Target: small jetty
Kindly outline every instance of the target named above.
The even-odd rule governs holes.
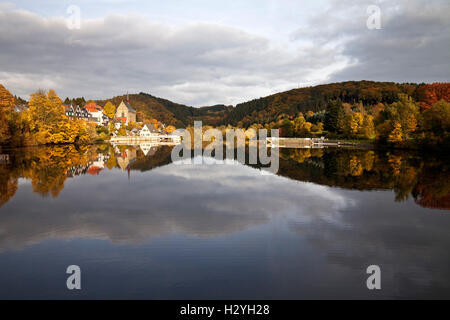
[[[267,147],[288,148],[312,148],[335,147],[370,147],[371,145],[367,143],[363,143],[347,141],[332,140],[328,140],[323,137],[319,138],[298,138],[276,137],[266,137]]]
[[[117,145],[136,145],[144,143],[156,143],[160,145],[175,145],[181,143],[181,136],[175,135],[152,135],[150,136],[119,136],[111,137],[110,142]]]
[[[275,137],[267,137],[266,141],[269,147],[288,148],[319,148],[327,146],[339,146],[339,142],[331,142],[322,138],[297,138]]]

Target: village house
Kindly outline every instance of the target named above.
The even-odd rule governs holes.
[[[88,109],[79,106],[75,106],[71,104],[72,105],[63,105],[65,113],[66,116],[71,120],[82,120],[95,122],[98,124],[105,125],[109,119],[105,119],[106,115],[102,115],[102,123],[98,122],[99,110],[98,108],[102,108],[97,106],[96,108],[90,108],[96,116],[93,116]]]
[[[14,111],[20,113],[24,111],[28,110],[28,109],[27,105],[23,104],[19,104],[21,105],[15,105],[13,108]]]
[[[145,156],[152,156],[156,153],[157,149],[157,146],[153,143],[141,143],[139,146],[141,150]]]
[[[84,106],[84,109],[88,111],[90,116],[89,122],[90,121],[96,122],[99,125],[107,125],[109,121],[108,117],[104,114],[103,109],[103,108],[99,106],[94,102],[92,102]]]
[[[139,132],[139,136],[142,137],[149,137],[154,136],[159,134],[159,131],[155,128],[153,124],[147,124],[143,126],[143,127]]]
[[[128,101],[124,102],[123,100],[116,109],[115,118],[126,125],[127,125],[131,122],[136,122],[136,112],[131,106]]]
[[[64,109],[65,113],[66,116],[71,120],[75,119],[74,118],[74,109],[72,105],[65,105],[63,104]]]

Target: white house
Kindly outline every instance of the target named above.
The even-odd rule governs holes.
[[[150,137],[158,135],[158,132],[152,124],[146,124],[139,132],[139,136],[142,137]]]
[[[90,120],[95,122],[99,125],[107,125],[108,121],[108,117],[103,113],[103,108],[99,106],[98,106],[93,102],[84,106],[84,109],[88,111],[90,118]]]

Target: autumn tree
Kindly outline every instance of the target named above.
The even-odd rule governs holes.
[[[116,107],[117,106],[113,105],[109,100],[105,105],[103,110],[106,115],[107,115],[109,119],[113,119],[115,115]]]
[[[346,117],[345,126],[343,131],[350,137],[355,137],[357,133],[361,131],[363,123],[363,115],[359,112],[355,112],[348,114]]]
[[[4,86],[0,84],[0,144],[5,143],[10,137],[8,122],[8,115],[12,110],[13,105],[15,100],[13,96]]]
[[[425,111],[429,109],[436,103],[441,100],[448,102],[450,102],[450,83],[435,83],[431,84],[427,84],[422,86],[417,89],[417,95],[420,102],[421,110]]]
[[[404,139],[402,132],[402,128],[401,123],[396,121],[393,126],[393,130],[389,133],[388,138],[388,142],[392,143],[397,144],[401,143]]]
[[[280,127],[281,131],[280,135],[286,137],[292,137],[294,134],[294,127],[292,123],[289,119],[284,119],[282,122]]]
[[[383,113],[385,120],[390,120],[393,125],[392,130],[396,129],[395,136],[401,136],[403,140],[406,140],[411,137],[411,134],[416,131],[418,122],[417,120],[420,116],[419,109],[419,105],[413,101],[411,97],[403,94],[399,94],[398,101],[388,105]],[[396,132],[401,129],[401,135]]]
[[[55,91],[51,90],[47,93],[41,91],[31,94],[27,116],[31,133],[38,144],[80,143],[88,143],[90,139],[88,129],[84,121],[79,120],[73,121],[69,120],[65,115],[61,100],[57,95]]]
[[[422,130],[425,134],[425,139],[430,140],[429,143],[450,143],[450,102],[442,100],[433,105],[431,108],[423,112]]]
[[[176,129],[174,126],[170,125],[166,127],[165,130],[169,133],[171,133],[175,131]]]
[[[442,100],[433,105],[430,109],[423,113],[423,130],[432,132],[437,135],[444,134],[450,132],[450,102]]]
[[[117,134],[119,136],[126,136],[127,134],[126,135],[126,130],[124,126],[124,124],[122,124],[122,125],[118,131]]]
[[[364,118],[362,125],[361,132],[364,138],[369,139],[371,139],[375,137],[375,129],[372,115],[365,115]]]
[[[301,135],[303,127],[306,122],[306,121],[302,113],[300,113],[293,121],[293,125],[295,134],[297,135]]]

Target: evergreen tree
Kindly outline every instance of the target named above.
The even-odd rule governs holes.
[[[324,122],[324,129],[330,132],[338,132],[339,130],[339,122],[343,115],[343,109],[341,100],[337,99],[339,100],[333,100],[328,103],[326,110]]]

